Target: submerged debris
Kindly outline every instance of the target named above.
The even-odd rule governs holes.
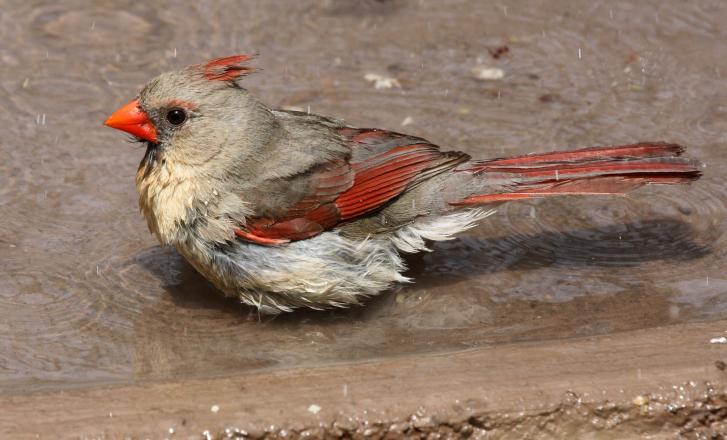
[[[547,93],[542,95],[537,99],[541,102],[544,103],[550,103],[555,102],[560,100],[560,95],[551,93]]]
[[[493,67],[481,66],[477,66],[472,69],[472,73],[476,79],[485,80],[497,80],[502,79],[505,75],[504,70],[499,68]]]
[[[401,88],[401,85],[397,78],[392,77],[388,77],[381,75],[373,73],[367,73],[364,77],[365,80],[374,84],[374,89],[389,89],[393,87]]]
[[[492,49],[488,49],[489,54],[495,59],[498,59],[509,52],[509,48],[507,45],[503,45]]]

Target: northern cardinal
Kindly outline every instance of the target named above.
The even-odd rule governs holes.
[[[162,244],[173,244],[190,263],[224,293],[256,307],[265,314],[306,307],[319,309],[348,306],[388,288],[392,283],[408,281],[400,253],[426,250],[425,240],[448,240],[492,213],[492,207],[507,201],[566,195],[622,194],[646,184],[683,184],[699,178],[698,162],[682,157],[683,147],[672,143],[650,142],[475,161],[467,153],[446,151],[422,138],[379,129],[355,128],[338,119],[292,111],[270,110],[243,87],[240,80],[255,70],[244,63],[252,57],[239,54],[159,75],[145,86],[138,97],[113,113],[104,124],[131,134],[148,144],[136,176],[140,207],[151,230]]]

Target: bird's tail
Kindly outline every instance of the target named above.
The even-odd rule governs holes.
[[[520,156],[508,158],[467,162],[455,171],[470,173],[475,177],[470,181],[475,185],[470,192],[451,203],[455,205],[476,205],[559,195],[581,195],[622,194],[647,184],[681,184],[690,182],[700,177],[699,162],[683,157],[684,148],[679,145],[660,142],[648,142],[622,146],[602,147]],[[478,180],[483,184],[477,188]]]

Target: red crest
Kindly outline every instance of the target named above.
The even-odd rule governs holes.
[[[254,56],[241,54],[227,57],[214,59],[203,65],[203,75],[206,80],[227,81],[231,81],[248,74],[253,73],[257,69],[245,66],[241,63],[251,60]]]

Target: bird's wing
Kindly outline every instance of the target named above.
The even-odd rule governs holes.
[[[457,152],[441,152],[438,147],[423,139],[380,129],[360,129],[348,127],[336,128],[338,134],[350,145],[351,157],[332,159],[306,171],[306,183],[305,194],[296,202],[275,216],[249,218],[244,227],[236,228],[235,233],[241,239],[265,245],[274,245],[312,237],[343,223],[360,218],[378,210],[420,182],[451,168],[469,159],[466,154]]]

